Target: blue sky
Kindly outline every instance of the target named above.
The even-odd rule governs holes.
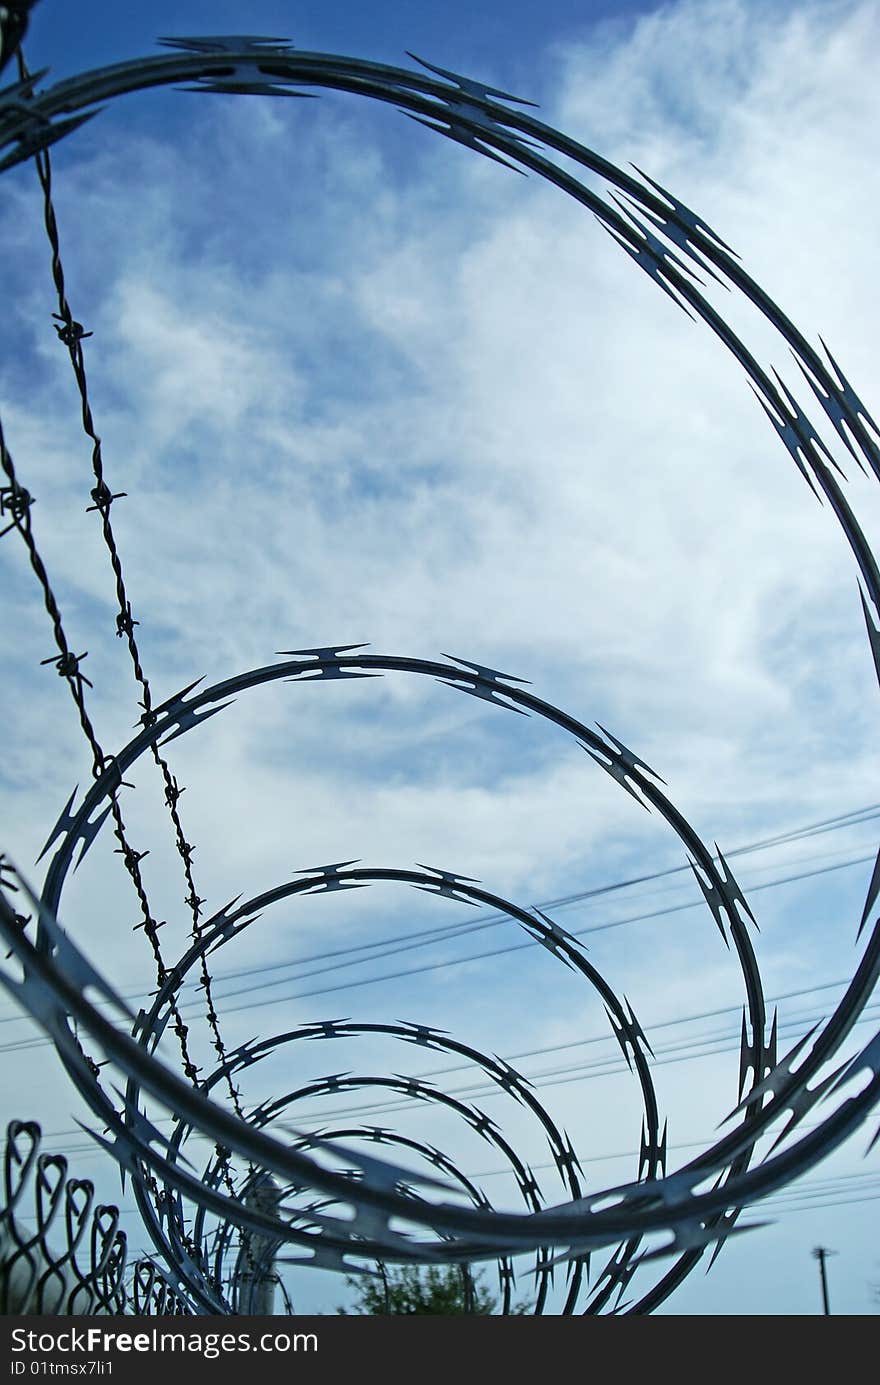
[[[204,673],[212,683],[288,649],[371,639],[375,650],[431,658],[443,650],[529,678],[540,696],[616,733],[662,774],[684,816],[725,850],[875,802],[875,686],[849,551],[769,430],[734,361],[633,269],[594,223],[558,194],[435,139],[392,111],[329,93],[308,104],[159,93],[123,98],[52,153],[72,309],[96,335],[87,344],[90,387],[112,487],[130,494],[113,512],[150,681],[161,699]],[[98,2],[73,9],[44,0],[35,11],[26,56],[58,77],[153,50],[156,35],[249,31],[407,66],[406,50],[541,102],[542,117],[618,161],[636,163],[703,213],[812,341],[821,333],[869,405],[880,397],[872,329],[877,312],[874,261],[877,18],[868,5],[761,5],[745,0],[660,6],[256,5],[157,5],[134,15]],[[447,866],[516,901],[534,903],[682,863],[679,844],[557,734],[404,675],[374,683],[257,691],[172,748],[201,890],[214,908],[326,859]],[[626,1075],[560,1073],[580,1052],[536,1053],[603,1032],[602,1006],[548,959],[515,952],[487,961],[498,930],[305,983],[292,966],[285,995],[460,958],[456,966],[250,1011],[228,1008],[228,1042],[326,1016],[422,1019],[524,1063],[598,1181],[617,1183],[630,1166],[609,1156],[637,1147],[638,1109]],[[112,586],[87,496],[91,484],[68,365],[51,332],[51,283],[32,168],[3,175],[0,402],[8,446],[37,501],[34,524],[76,648],[88,649],[95,718],[108,749],[129,740],[137,701],[113,623]],[[672,1146],[705,1140],[735,1100],[737,1057],[695,1042],[716,1031],[736,1045],[739,1017],[685,1021],[741,1002],[741,983],[707,913],[694,908],[595,933],[589,955],[650,1029],[685,1046],[656,1072]],[[678,1313],[816,1312],[815,1243],[829,1244],[835,1311],[871,1312],[870,1278],[879,1279],[866,1132],[810,1178],[855,1179],[779,1205],[775,1225],[730,1242],[708,1277],[699,1269],[666,1306]],[[0,770],[9,853],[29,867],[88,760],[60,682],[40,667],[52,638],[20,550],[3,540],[4,710],[12,743]],[[802,992],[779,1007],[793,1037],[828,1005],[822,986],[849,975],[869,864],[756,892],[757,950],[768,996]],[[277,910],[217,970],[230,972],[460,919],[465,910],[390,889]],[[147,963],[129,929],[132,903],[109,841],[99,841],[65,893],[65,922],[129,994],[142,987]],[[125,806],[172,952],[187,928],[158,786],[144,765]],[[66,1132],[78,1111],[47,1049],[27,1049],[6,1071],[3,1108]],[[742,859],[745,886],[872,854],[872,822]],[[675,878],[559,914],[566,927],[585,929],[695,901],[695,891]],[[784,347],[746,308],[716,295],[761,358],[798,386]],[[299,1305],[333,1307],[338,1293],[323,1274],[300,1275]],[[854,474],[849,494],[870,535],[880,515],[871,484]],[[114,1197],[114,1171],[83,1149],[74,1161]],[[514,1109],[507,1125],[536,1163],[547,1154]],[[461,1159],[498,1181],[491,1158],[461,1141]],[[350,1066],[387,1059],[360,1046]],[[267,1072],[249,1095],[260,1101],[276,1076]]]

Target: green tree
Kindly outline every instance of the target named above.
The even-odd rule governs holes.
[[[429,1266],[425,1268],[407,1267],[391,1270],[379,1265],[380,1277],[348,1276],[346,1282],[355,1293],[355,1306],[337,1308],[338,1314],[391,1315],[401,1314],[444,1315],[471,1313],[489,1315],[497,1311],[497,1302],[481,1282],[482,1275],[474,1276],[466,1269],[452,1265],[443,1267]]]

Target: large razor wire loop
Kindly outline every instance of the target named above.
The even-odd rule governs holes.
[[[36,947],[0,891],[0,932],[22,971],[4,970],[3,983],[50,1034],[70,1076],[108,1133],[97,1137],[131,1175],[147,1228],[173,1271],[172,1281],[203,1311],[232,1311],[247,1237],[300,1249],[299,1263],[351,1270],[366,1261],[461,1264],[537,1253],[542,1286],[556,1259],[573,1264],[575,1280],[592,1251],[620,1242],[583,1311],[598,1311],[620,1296],[645,1255],[637,1250],[644,1235],[664,1231],[676,1262],[628,1312],[648,1312],[672,1291],[708,1247],[732,1233],[739,1209],[779,1188],[837,1147],[867,1119],[880,1093],[880,1034],[835,1073],[826,1073],[871,995],[880,965],[880,920],[867,928],[880,886],[880,863],[872,876],[859,927],[866,942],[854,976],[832,1017],[778,1062],[748,927],[751,912],[723,856],[709,851],[663,793],[651,768],[607,731],[601,735],[483,665],[379,656],[341,647],[307,652],[165,704],[92,786],[76,812],[69,803],[49,841],[55,849],[39,902]],[[336,866],[283,887],[288,895],[390,880],[502,909],[534,938],[587,978],[604,1000],[627,1062],[634,1062],[646,1113],[638,1179],[585,1196],[574,1179],[566,1202],[510,1214],[492,1210],[439,1150],[432,1156],[471,1201],[465,1207],[415,1194],[393,1162],[360,1156],[358,1179],[309,1155],[319,1141],[278,1139],[260,1113],[241,1120],[210,1097],[213,1084],[254,1060],[255,1049],[244,1048],[196,1087],[165,1069],[154,1054],[171,1003],[190,967],[245,926],[262,897],[214,915],[170,974],[150,1012],[128,1017],[133,1035],[121,1034],[84,994],[92,987],[123,1016],[127,1010],[58,925],[63,885],[77,849],[83,858],[126,769],[145,751],[208,720],[235,693],[281,678],[309,682],[378,672],[429,676],[500,707],[537,714],[573,737],[620,786],[660,813],[682,841],[722,939],[734,947],[745,986],[744,1069],[736,1122],[728,1133],[678,1171],[665,1175],[645,1034],[569,936],[547,917],[500,900],[453,873],[382,868],[344,870]],[[165,40],[172,52],[79,75],[38,92],[35,78],[0,93],[0,171],[30,157],[96,114],[95,105],[129,91],[186,81],[197,91],[306,96],[305,88],[332,88],[392,103],[427,127],[495,161],[535,173],[578,201],[677,305],[703,321],[735,356],[785,448],[812,490],[828,499],[857,561],[872,657],[880,665],[880,575],[870,548],[833,472],[841,469],[789,388],[770,376],[699,290],[705,274],[744,295],[785,340],[838,439],[858,465],[880,477],[876,424],[829,352],[824,359],[750,277],[707,223],[644,174],[637,179],[531,115],[515,97],[426,63],[422,73],[340,56],[296,52],[279,40],[235,37]],[[284,1188],[309,1189],[318,1199],[283,1216],[223,1189],[217,1160],[199,1179],[180,1157],[189,1130],[197,1130],[250,1165],[249,1180],[271,1172]],[[111,1100],[69,1026],[72,1019],[129,1083],[121,1109]],[[808,1110],[852,1082],[851,1092],[809,1133],[791,1136]],[[175,1135],[163,1137],[141,1109],[143,1091],[177,1115]],[[756,1142],[784,1121],[785,1148],[752,1163]],[[599,176],[616,190],[606,199],[570,172],[572,164]],[[196,1205],[196,1236],[184,1231],[183,1201]],[[337,1161],[349,1152],[330,1135],[324,1144]],[[207,1246],[207,1218],[215,1218],[213,1262]],[[399,1033],[408,1042],[440,1042],[429,1030],[426,1039]],[[291,1033],[262,1043],[293,1042]],[[222,1268],[237,1255],[239,1270]]]

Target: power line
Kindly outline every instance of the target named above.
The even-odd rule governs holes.
[[[359,980],[342,983],[239,1006],[224,1007],[225,1015],[357,988],[426,973],[509,954],[539,944],[533,940],[488,951]],[[694,901],[575,931],[572,936],[581,938],[631,924],[669,915],[673,913],[700,907],[702,901]],[[838,865],[800,873],[750,887],[752,893],[853,866],[875,861],[874,855],[851,860]],[[316,971],[297,979],[304,979],[320,973]]]
[[[367,961],[374,961],[435,942],[450,940],[509,922],[507,914],[492,913],[457,923],[408,934],[402,939],[396,936],[314,954],[297,959],[215,974],[216,983],[308,965],[312,963],[387,948],[384,953],[359,959],[343,965],[360,965]],[[872,821],[880,815],[880,804],[857,809],[736,848],[725,854],[727,859]],[[544,910],[562,907],[641,884],[687,873],[691,868],[685,864],[544,901],[534,907]],[[578,937],[661,916],[665,913],[699,906],[700,900],[595,926],[573,934]],[[833,866],[747,887],[753,892],[779,884],[875,860],[873,856],[846,861]],[[216,994],[218,999],[227,999],[273,985],[280,985],[295,978],[285,977],[275,981]],[[304,973],[297,981],[338,969],[337,965]],[[0,1024],[19,1021],[22,1015],[0,1016]],[[143,992],[138,991],[123,995],[125,1000],[138,1000]],[[242,1007],[232,1007],[224,1013],[237,1013]],[[477,958],[499,955],[493,953],[477,954]],[[399,973],[389,979],[415,972]],[[442,965],[456,965],[454,960]]]
[[[538,1082],[531,1083],[538,1091],[553,1086],[565,1085],[628,1072],[626,1060],[620,1057],[598,1060],[573,1073],[566,1069],[567,1075],[549,1076]],[[739,1052],[739,1043],[719,1039],[706,1042],[698,1040],[689,1046],[696,1051],[683,1052],[661,1049],[652,1061],[652,1069],[659,1067],[721,1054]],[[324,1123],[329,1119],[372,1116],[410,1108],[408,1102],[394,1101],[368,1106],[337,1108],[322,1113],[319,1123]],[[470,1086],[452,1091],[450,1095],[471,1099],[477,1097],[484,1100],[503,1095],[503,1091],[494,1085],[482,1087]],[[872,1013],[859,1019],[853,1027],[874,1021],[880,1011],[880,1002],[870,1008]]]
[[[350,961],[338,962],[303,973],[298,976],[286,976],[233,990],[218,992],[218,999],[226,1000],[242,995],[337,971],[344,967],[356,966],[380,960],[429,945],[432,941],[446,941],[495,927],[500,923],[510,921],[508,915],[491,915],[485,923],[459,924],[456,934],[446,930],[442,936],[407,935],[418,941],[399,941],[385,951],[369,957],[354,958]],[[575,932],[573,936],[578,937],[619,926],[623,922],[635,922],[658,916],[660,913],[701,906],[703,900],[697,899],[676,906],[671,906],[668,910],[639,915],[622,921],[614,921]],[[262,973],[280,971],[290,967],[296,967],[307,964],[304,959],[295,962],[277,963],[257,969]],[[874,857],[839,863],[826,869],[842,869],[852,864],[859,864]],[[757,883],[745,887],[750,894],[768,885]],[[231,974],[217,981],[233,979]],[[254,971],[241,973],[245,975],[258,974]],[[822,873],[816,870],[814,874]],[[542,908],[551,906],[536,906]],[[801,877],[787,877],[791,879]]]
[[[407,976],[446,968],[513,952],[537,945],[534,941],[530,940],[485,953],[447,960],[378,977],[372,977],[306,992],[227,1008],[225,1013],[237,1013],[305,998],[382,982]],[[572,935],[578,937],[607,928],[621,926],[628,923],[642,921],[699,906],[699,901],[689,904],[668,906],[664,909],[636,916],[610,924],[595,926]],[[773,888],[805,878],[873,860],[873,856],[846,862],[838,866],[821,868],[817,871],[800,873],[752,887],[752,891]],[[25,1052],[49,1045],[51,1041],[41,1036],[29,1038],[0,1046],[0,1053]],[[832,988],[836,985],[845,985],[845,980],[787,993],[778,997],[770,997],[769,1000],[789,998],[821,989]],[[724,1011],[713,1011],[692,1018],[706,1018]],[[661,1022],[663,1027],[686,1021],[669,1020]],[[181,1007],[182,1014],[190,1014],[186,1007]],[[724,1007],[732,1011],[740,1007]],[[560,1045],[565,1048],[571,1045]]]
[[[505,1055],[506,1061],[517,1061],[525,1057],[539,1056],[572,1048],[610,1042],[614,1037],[606,1032],[556,1045],[547,1046]],[[693,1023],[708,1018],[716,1018],[726,1014],[740,1014],[742,1005],[732,1005],[677,1018],[664,1020],[648,1025],[652,1035],[662,1029]],[[847,984],[846,978],[766,997],[768,1004],[775,1004],[784,1000],[793,999],[831,989],[841,988]],[[419,1076],[428,1079],[458,1071],[467,1070],[472,1064],[465,1063],[429,1070]],[[78,1128],[44,1133],[44,1139],[55,1138],[79,1134]],[[169,1117],[161,1119],[173,1120]]]

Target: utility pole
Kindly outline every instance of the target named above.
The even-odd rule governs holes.
[[[823,1315],[830,1315],[829,1299],[826,1266],[826,1259],[829,1255],[837,1253],[822,1247],[817,1247],[813,1252],[813,1256],[819,1261],[823,1306]]]
[[[280,1242],[270,1237],[244,1232],[236,1277],[238,1285],[238,1313],[247,1316],[269,1316],[274,1314],[274,1288],[277,1277],[275,1258]],[[254,1179],[244,1198],[245,1205],[261,1212],[275,1214],[282,1199],[282,1189],[276,1179],[264,1171]]]

